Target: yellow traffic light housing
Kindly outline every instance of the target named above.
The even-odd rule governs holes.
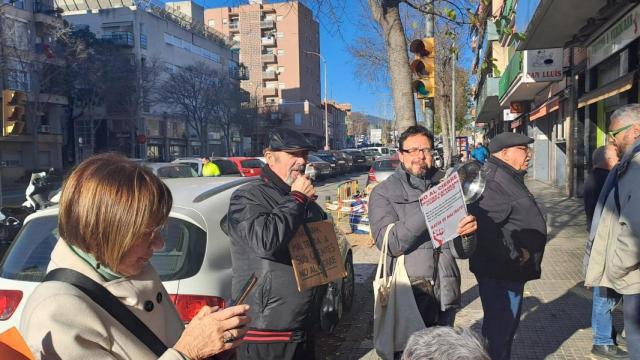
[[[10,90],[2,90],[2,118],[3,122],[2,133],[3,136],[16,135],[22,134],[24,130],[26,121],[26,110],[27,96],[25,92]]]
[[[418,99],[433,98],[435,95],[435,38],[424,38],[413,40],[410,45],[410,52],[414,54],[414,59],[410,65],[411,70],[417,79],[412,82],[412,89],[416,94]]]

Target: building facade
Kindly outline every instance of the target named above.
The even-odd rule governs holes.
[[[59,0],[59,6],[64,9],[64,18],[75,26],[87,26],[98,38],[109,39],[129,49],[140,70],[152,63],[160,67],[162,72],[169,73],[185,66],[202,63],[224,74],[230,74],[229,81],[239,82],[235,76],[239,65],[237,53],[233,52],[224,35],[204,26],[203,8],[189,1],[163,4],[150,2],[140,3],[128,0],[113,2],[106,8],[104,3],[79,0],[72,2]],[[108,150],[120,151],[130,156],[155,161],[170,161],[178,157],[204,154],[204,146],[179,113],[157,101],[146,101],[148,94],[140,94],[144,99],[135,115],[122,116],[105,110],[102,128],[91,127],[93,120],[88,120],[89,124],[78,121],[77,136],[83,140],[78,142],[78,153],[85,157],[97,151]],[[224,155],[224,142],[222,131],[211,126],[208,130],[209,150],[215,155]],[[232,149],[240,149],[241,141],[239,136],[233,136]]]
[[[323,112],[321,100],[319,23],[313,18],[311,10],[298,1],[264,4],[260,1],[253,1],[245,6],[205,9],[205,24],[230,37],[239,52],[239,60],[248,70],[248,79],[241,82],[241,87],[251,95],[251,105],[260,109],[252,139],[252,147],[256,153],[261,151],[265,144],[265,135],[269,128],[280,126],[290,127],[302,133],[317,146],[322,147],[324,143],[324,131]]]
[[[327,117],[329,140],[329,145],[331,149],[337,150],[346,148],[347,133],[346,122],[351,112],[351,104],[345,103],[337,103],[334,101],[329,101],[326,103],[327,109]],[[323,107],[326,105],[323,101]]]
[[[52,2],[27,0],[19,0],[14,2],[0,5],[0,50],[1,64],[0,75],[2,83],[3,105],[3,130],[0,134],[0,182],[6,187],[27,181],[32,170],[53,168],[61,169],[63,165],[64,128],[67,99],[52,80],[62,69],[64,62],[60,56],[55,41],[55,35],[63,26],[63,21],[54,8]]]
[[[622,105],[638,101],[638,83],[637,78],[640,34],[633,25],[633,19],[640,14],[640,6],[625,1],[577,0],[514,0],[492,2],[493,16],[488,16],[485,26],[477,32],[489,32],[498,16],[512,20],[508,26],[516,32],[523,32],[527,36],[521,41],[515,41],[509,36],[494,35],[493,45],[509,56],[508,64],[500,74],[499,80],[487,80],[491,76],[482,76],[485,80],[476,97],[476,123],[486,123],[489,138],[500,132],[507,131],[520,132],[534,138],[534,153],[529,173],[536,179],[558,187],[571,196],[581,196],[584,180],[591,167],[591,152],[606,143],[606,131],[611,113]]]

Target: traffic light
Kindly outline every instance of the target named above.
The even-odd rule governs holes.
[[[3,136],[16,135],[22,134],[24,130],[26,117],[25,118],[26,110],[27,96],[25,92],[10,90],[2,90],[2,118],[3,122],[2,133]]]
[[[410,45],[410,52],[414,54],[415,58],[410,65],[412,72],[416,78],[412,83],[412,89],[416,94],[418,99],[434,98],[435,92],[435,39],[431,37],[429,38],[417,39],[412,41]]]

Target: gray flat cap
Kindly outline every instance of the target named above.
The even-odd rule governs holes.
[[[491,154],[496,153],[502,150],[502,149],[517,146],[527,145],[533,143],[534,139],[518,133],[505,132],[499,134],[492,139],[491,140],[488,147]]]

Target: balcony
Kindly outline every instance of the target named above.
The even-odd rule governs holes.
[[[500,114],[501,108],[499,102],[498,94],[500,78],[494,77],[486,77],[484,81],[478,97],[476,101],[476,123],[487,123],[491,120],[498,117]]]
[[[261,28],[262,29],[271,29],[275,27],[275,23],[274,20],[263,20],[260,22]]]
[[[503,108],[509,106],[511,102],[518,101],[530,101],[551,82],[558,81],[563,78],[563,48],[555,48],[553,49],[546,49],[518,51],[513,55],[499,82],[499,92],[500,104]]]
[[[265,63],[276,63],[277,61],[276,55],[272,53],[270,54],[262,54],[262,62]]]
[[[140,34],[140,48],[145,49],[147,49],[148,42],[147,35],[145,34]]]
[[[239,23],[237,22],[230,22],[229,25],[229,30],[232,32],[239,32]]]
[[[34,19],[36,23],[42,23],[51,26],[58,26],[63,24],[63,21],[60,15],[62,13],[62,9],[52,6],[52,5],[40,2],[33,2],[33,7]]]
[[[265,46],[275,46],[276,44],[275,37],[263,37],[261,40],[262,45]]]
[[[503,72],[499,82],[499,97],[502,98],[517,77],[521,76],[522,70],[523,52],[517,51],[511,58],[508,65]]]
[[[117,31],[118,32],[113,32],[102,35],[102,40],[108,41],[113,43],[117,45],[121,45],[129,47],[133,47],[135,45],[134,36],[133,32]]]
[[[272,70],[268,70],[263,72],[263,80],[276,80],[277,78],[277,72]]]
[[[274,87],[272,88],[268,88],[266,87],[262,89],[262,96],[265,97],[277,97],[278,95],[278,89]]]

